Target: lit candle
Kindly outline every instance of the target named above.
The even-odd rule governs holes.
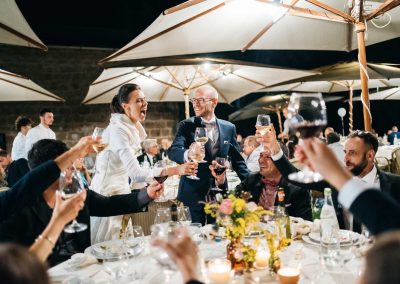
[[[214,259],[216,260],[211,260],[208,265],[209,277],[210,283],[213,284],[221,284],[228,283],[230,282],[231,274],[231,265],[230,261],[222,259]]]
[[[255,264],[257,268],[265,268],[269,266],[269,262],[270,254],[268,251],[264,250],[259,250],[256,255],[256,259]]]
[[[296,268],[285,267],[278,270],[278,276],[281,284],[297,284],[299,280],[300,276],[300,270]]]

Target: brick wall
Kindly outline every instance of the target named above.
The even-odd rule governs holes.
[[[110,113],[108,104],[100,105],[81,105],[80,103],[84,98],[90,84],[98,77],[103,69],[96,64],[99,60],[112,53],[112,49],[92,49],[57,47],[49,47],[49,52],[44,52],[39,49],[0,45],[0,68],[15,73],[26,76],[49,91],[65,99],[66,103],[52,102],[0,102],[0,133],[6,133],[7,150],[11,151],[12,142],[16,134],[14,128],[14,121],[18,115],[27,115],[37,123],[39,121],[38,113],[42,107],[49,107],[54,111],[55,119],[52,129],[56,132],[57,138],[62,140],[71,146],[76,142],[79,137],[90,134],[95,126],[106,126],[108,122]],[[179,121],[180,107],[179,103],[151,103],[149,107],[148,115],[144,125],[150,138],[172,138],[175,132],[176,123]]]

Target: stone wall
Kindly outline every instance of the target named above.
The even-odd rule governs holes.
[[[54,111],[55,121],[52,128],[56,133],[58,139],[65,141],[68,145],[73,145],[79,137],[90,134],[95,126],[103,127],[107,125],[110,113],[108,104],[102,105],[82,105],[81,102],[84,98],[90,84],[100,75],[102,68],[97,65],[98,61],[114,51],[110,49],[102,49],[55,47],[50,46],[48,53],[37,49],[21,47],[0,45],[0,68],[15,73],[28,77],[36,83],[51,92],[65,99],[66,103],[54,102],[0,102],[0,133],[6,133],[7,151],[11,151],[12,142],[16,134],[14,127],[14,121],[18,115],[26,115],[38,123],[38,113],[42,107],[49,107]],[[149,107],[148,115],[144,125],[150,138],[173,138],[177,122],[181,119],[182,112],[179,103],[151,103]]]

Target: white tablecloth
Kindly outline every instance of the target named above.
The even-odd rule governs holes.
[[[376,152],[376,157],[383,157],[388,159],[389,160],[393,159],[392,158],[392,152],[396,149],[400,147],[397,145],[386,145],[384,146],[380,146],[378,149],[377,154]]]
[[[110,277],[106,272],[102,263],[97,263],[75,270],[68,269],[68,261],[49,269],[49,273],[52,283],[139,283],[163,283],[163,274],[161,268],[157,265],[155,260],[151,256],[148,243],[141,255],[128,260],[129,269],[128,275],[125,279],[121,279],[110,281]],[[342,283],[347,284],[357,283],[357,278],[362,267],[362,263],[361,259],[355,258],[349,262],[337,272],[321,274],[322,269],[320,265],[318,251],[319,247],[299,241],[295,241],[292,245],[285,249],[281,254],[281,266],[301,267],[302,275],[299,283],[304,284],[311,283],[311,278],[319,277],[315,283],[334,284]],[[200,254],[205,259],[222,258],[226,256],[226,242],[203,241],[199,247]],[[259,270],[252,273],[253,279],[258,279],[259,283],[279,283],[275,277],[271,276],[267,270]],[[181,273],[177,272],[172,277],[170,283],[182,283]],[[238,278],[232,283],[243,283],[243,278]]]

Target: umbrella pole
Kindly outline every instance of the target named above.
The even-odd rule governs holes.
[[[277,108],[276,111],[278,117],[278,121],[280,133],[284,132],[283,131],[282,127],[282,123],[280,111],[280,108]],[[281,139],[283,143],[284,138],[282,137]]]
[[[369,102],[368,87],[368,79],[367,74],[363,71],[366,70],[366,54],[364,37],[365,33],[365,24],[362,22],[357,22],[355,26],[356,26],[356,30],[358,42],[359,58],[359,64],[361,64],[360,69],[360,75],[362,91],[363,109],[364,125],[364,129],[371,132],[371,117],[369,108],[370,104]]]
[[[189,92],[184,91],[186,92],[184,92],[185,108],[185,115],[186,119],[188,119],[190,115],[189,110]]]
[[[349,131],[352,132],[353,130],[353,88],[354,87],[350,86],[349,91]],[[343,126],[343,116],[342,118],[342,128]],[[343,131],[344,133],[344,130]]]

